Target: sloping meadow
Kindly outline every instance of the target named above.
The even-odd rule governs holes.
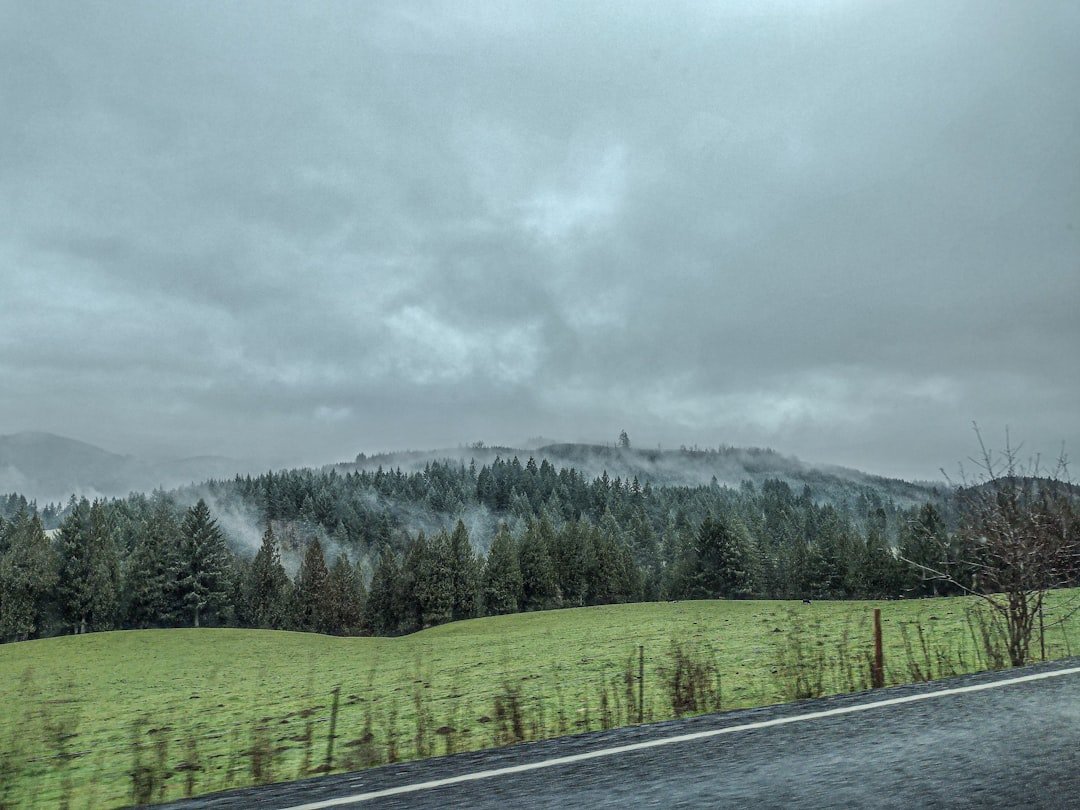
[[[870,688],[873,607],[882,608],[887,685],[1003,666],[998,631],[972,600],[952,598],[882,602],[703,601],[635,604],[530,613],[457,622],[401,638],[338,638],[311,634],[227,629],[124,631],[0,645],[0,806],[103,807],[162,801],[237,787],[667,718]],[[1034,656],[1061,657],[1080,651],[1080,618],[1073,614],[1080,592],[1060,591],[1049,594],[1042,636],[1032,643]]]

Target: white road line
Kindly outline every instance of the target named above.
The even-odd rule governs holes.
[[[463,774],[455,776],[293,806],[283,810],[320,810],[387,797],[418,792],[451,785],[548,768],[662,746],[693,741],[739,732],[766,728],[900,705],[934,698],[993,689],[1018,684],[1080,673],[1079,666],[985,683],[952,688],[774,719],[662,738],[524,764]]]

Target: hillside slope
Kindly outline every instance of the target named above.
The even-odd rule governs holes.
[[[817,497],[831,499],[853,490],[870,489],[902,506],[920,504],[935,497],[947,487],[941,482],[912,482],[878,476],[840,466],[812,464],[770,449],[727,447],[704,449],[659,450],[623,448],[601,445],[560,443],[547,445],[534,449],[474,446],[460,448],[359,455],[353,464],[336,465],[340,469],[401,469],[407,472],[421,470],[432,461],[450,461],[467,465],[474,461],[478,465],[489,464],[497,458],[508,459],[516,457],[523,463],[531,457],[539,463],[545,460],[557,468],[573,467],[590,479],[606,473],[610,478],[634,479],[657,486],[707,486],[715,479],[718,484],[737,488],[746,480],[758,485],[767,480],[778,479],[786,482],[797,491],[808,484]]]
[[[0,801],[13,806],[55,806],[69,783],[73,807],[130,804],[133,773],[157,774],[160,800],[182,797],[188,776],[195,793],[319,772],[326,748],[333,688],[341,686],[334,770],[353,770],[369,764],[496,745],[522,737],[533,739],[633,722],[638,644],[645,650],[644,717],[653,721],[673,716],[670,685],[677,663],[673,642],[704,668],[707,702],[695,711],[764,705],[792,698],[795,640],[807,654],[800,673],[815,695],[865,688],[873,606],[883,609],[887,683],[909,682],[918,670],[935,677],[986,668],[967,623],[968,598],[943,598],[897,602],[706,601],[638,604],[537,612],[456,622],[401,638],[345,638],[277,631],[220,629],[120,631],[0,645],[0,705],[10,708],[0,720]],[[1080,622],[1075,615],[1046,636],[1048,657],[1080,648]],[[1051,593],[1046,616],[1055,622],[1076,599],[1076,591]],[[917,634],[921,625],[928,658],[904,643]],[[258,779],[252,752],[260,752]]]

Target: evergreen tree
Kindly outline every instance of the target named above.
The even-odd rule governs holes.
[[[397,559],[389,546],[384,544],[381,550],[373,575],[367,601],[365,615],[366,622],[376,635],[393,635],[399,632],[401,625],[400,585],[401,575]]]
[[[587,573],[590,567],[590,555],[591,549],[586,537],[587,529],[576,521],[565,523],[553,536],[551,556],[555,574],[555,578],[564,606],[585,606],[588,593]]]
[[[358,559],[354,566],[354,579],[357,597],[360,609],[356,631],[357,635],[369,636],[373,633],[368,616],[368,590],[365,582],[366,578],[365,564],[363,560]]]
[[[195,505],[188,509],[181,527],[180,551],[176,563],[177,603],[186,616],[190,616],[193,626],[197,628],[208,618],[220,613],[229,607],[231,563],[223,535],[204,500],[200,498]]]
[[[259,550],[256,554],[245,580],[244,594],[248,621],[252,626],[267,629],[283,629],[287,623],[289,603],[291,599],[291,584],[282,564],[272,528],[268,524]]]
[[[626,543],[619,539],[622,531],[610,510],[602,518],[600,526],[591,528],[588,533],[591,548],[587,573],[588,604],[616,604],[640,599],[643,585],[641,574]]]
[[[548,609],[558,606],[560,599],[555,570],[550,553],[551,536],[552,532],[549,524],[544,521],[530,521],[518,546],[518,555],[522,587],[520,608],[527,611]]]
[[[504,523],[496,533],[488,553],[483,576],[483,589],[485,609],[488,615],[516,613],[520,608],[522,589],[522,577],[516,544]]]
[[[700,525],[695,549],[697,568],[693,580],[693,594],[698,598],[737,598],[745,596],[751,589],[747,563],[747,541],[743,528],[733,520],[721,517],[707,517]]]
[[[454,587],[450,554],[450,541],[445,531],[440,531],[426,546],[423,556],[419,558],[419,565],[414,583],[416,601],[419,607],[420,627],[424,629],[451,621],[454,599]]]
[[[57,562],[38,515],[23,508],[4,532],[4,551],[0,559],[0,640],[25,640],[46,632],[48,599],[57,579]]]
[[[641,568],[646,588],[645,598],[651,601],[659,598],[661,587],[661,560],[659,544],[643,508],[639,506],[635,511],[629,523],[629,544],[632,551],[635,564]]]
[[[939,578],[928,574],[922,566],[937,570],[943,568],[943,561],[948,559],[949,538],[943,521],[937,509],[931,504],[927,503],[921,507],[916,518],[909,523],[902,537],[900,547],[900,556],[908,562],[905,580],[905,588],[920,596],[937,596],[944,585]]]
[[[400,606],[399,621],[399,631],[406,633],[416,632],[424,627],[424,608],[422,596],[424,581],[429,565],[429,550],[426,536],[422,530],[407,545],[401,567],[397,600]]]
[[[327,592],[327,622],[330,632],[346,635],[357,635],[361,633],[363,621],[364,602],[366,597],[363,581],[357,568],[352,565],[344,554],[339,554],[328,575],[326,588]]]
[[[686,514],[680,510],[665,530],[663,554],[665,567],[663,580],[664,584],[663,591],[665,597],[669,599],[680,599],[689,597],[692,586],[692,578],[696,566],[695,545],[696,535]]]
[[[164,495],[158,494],[124,569],[123,581],[127,602],[127,622],[130,627],[144,628],[169,624],[175,620],[174,599],[176,592],[176,576],[181,535],[172,504]]]
[[[72,498],[68,508],[68,514],[61,524],[57,539],[59,562],[57,596],[62,619],[77,633],[112,628],[116,613],[119,593],[119,560],[106,517],[104,504],[96,502],[92,505],[84,498],[77,502]]]
[[[468,532],[463,522],[459,519],[449,540],[449,561],[453,592],[452,619],[458,620],[476,617],[479,613],[480,589],[478,564],[472,548]]]
[[[297,574],[294,591],[293,622],[297,629],[309,632],[325,633],[331,631],[328,598],[328,572],[321,544],[317,538],[312,538],[308,544]]]
[[[887,545],[884,533],[884,516],[882,512],[880,521],[875,521],[869,526],[861,560],[861,571],[862,595],[869,598],[881,598],[899,593],[902,573],[899,569],[896,559]]]

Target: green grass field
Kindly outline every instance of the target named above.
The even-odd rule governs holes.
[[[338,638],[287,632],[216,629],[113,632],[2,645],[0,658],[0,806],[103,807],[130,804],[138,778],[155,801],[315,773],[325,760],[333,688],[341,688],[333,771],[377,763],[634,722],[638,644],[645,649],[644,712],[646,720],[672,717],[673,639],[693,648],[696,662],[711,665],[709,709],[745,707],[867,687],[873,606],[882,608],[888,684],[988,668],[965,598],[901,602],[817,602],[812,605],[776,601],[652,603],[532,613],[459,622],[398,639]],[[1047,658],[1080,652],[1080,619],[1054,623],[1080,594],[1065,590],[1049,596]]]

